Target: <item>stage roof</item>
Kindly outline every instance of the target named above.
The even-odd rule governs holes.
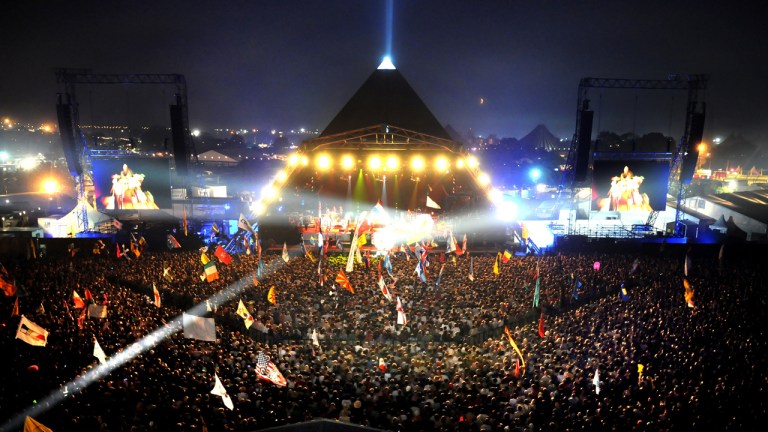
[[[411,86],[397,69],[376,69],[351,98],[320,135],[320,138],[379,125],[393,126],[422,133],[446,140],[451,140],[450,136]]]

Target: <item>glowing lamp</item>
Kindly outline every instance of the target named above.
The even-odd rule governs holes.
[[[300,161],[302,165],[303,166],[307,166],[309,162],[307,156],[303,155],[300,157]]]
[[[463,168],[464,168],[465,163],[464,159],[458,159],[456,162],[456,167],[460,169]]]
[[[478,167],[479,163],[476,157],[474,156],[468,156],[466,161],[468,166],[473,169]]]
[[[411,167],[414,171],[419,172],[423,170],[424,168],[424,161],[422,157],[418,156],[414,156],[411,161]]]
[[[266,185],[262,190],[262,198],[265,199],[269,200],[275,197],[277,192],[275,188],[271,185]]]
[[[399,166],[399,159],[395,156],[393,155],[388,157],[386,161],[386,165],[389,170],[396,170]]]
[[[330,167],[331,163],[330,157],[327,155],[323,154],[318,157],[315,162],[316,168],[321,171],[325,171],[326,170]]]
[[[443,171],[447,170],[449,164],[447,159],[444,157],[438,157],[435,162],[435,166],[438,171]]]
[[[481,186],[486,186],[490,184],[491,180],[488,174],[484,173],[480,173],[478,176],[478,181]]]
[[[535,182],[539,180],[542,174],[541,170],[538,168],[532,168],[529,172],[529,178],[533,181]]]
[[[57,181],[53,179],[49,179],[44,182],[43,187],[44,192],[51,194],[58,192],[59,188],[59,186]]]
[[[353,157],[349,155],[345,155],[342,159],[341,163],[343,168],[346,170],[350,170],[353,169],[355,162]]]
[[[288,164],[293,167],[297,165],[300,161],[300,158],[298,154],[294,153],[290,155],[288,159]]]
[[[373,170],[378,170],[381,166],[381,161],[380,157],[376,156],[373,156],[369,159],[368,164],[369,168]]]
[[[276,180],[280,182],[284,182],[287,178],[287,174],[285,171],[281,170],[279,170],[276,175]]]

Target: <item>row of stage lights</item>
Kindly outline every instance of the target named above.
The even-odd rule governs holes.
[[[289,156],[286,169],[278,171],[273,181],[261,190],[261,199],[253,204],[251,210],[257,215],[261,215],[264,211],[267,204],[279,198],[279,191],[287,179],[289,170],[308,166],[310,162],[309,157],[304,154],[294,153]],[[452,163],[450,159],[444,156],[438,156],[433,160],[432,165],[437,172],[447,172],[453,166],[458,169],[466,168],[472,170],[478,169],[480,163],[475,156],[470,156],[457,158]],[[393,172],[401,168],[402,160],[398,156],[392,155],[384,157],[377,155],[372,155],[367,158],[365,166],[372,171]],[[316,156],[313,161],[315,169],[320,172],[326,172],[332,169],[334,164],[331,156],[324,153]],[[340,168],[349,172],[355,170],[360,162],[353,155],[342,155],[338,162]],[[415,154],[409,161],[410,169],[415,172],[421,172],[428,168],[428,164],[424,157]],[[488,187],[491,182],[489,175],[483,172],[477,172],[477,180],[481,187]],[[489,199],[496,201],[498,192],[492,188],[489,193]]]

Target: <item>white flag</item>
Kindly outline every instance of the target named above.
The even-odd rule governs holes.
[[[108,314],[107,305],[90,304],[88,307],[88,316],[91,318],[95,318],[100,319],[107,318]]]
[[[16,334],[16,338],[34,346],[46,346],[49,332],[22,315]]]
[[[234,406],[232,401],[226,390],[217,375],[215,373],[215,384],[214,388],[210,393],[217,396],[221,397],[225,406],[231,410],[233,410]]]
[[[314,328],[312,334],[312,339],[313,345],[320,347],[320,345],[316,330]]]
[[[255,235],[255,233],[251,225],[246,218],[241,212],[238,221],[238,228],[246,231],[252,233],[250,234]]]
[[[101,364],[106,364],[106,356],[97,339],[94,339],[94,349],[93,356],[97,358]]]
[[[397,298],[397,305],[396,307],[398,315],[397,320],[397,324],[403,325],[407,325],[407,321],[406,316],[401,302],[399,296]]]
[[[182,323],[183,325],[184,337],[207,341],[215,342],[216,340],[215,320],[212,318],[204,318],[184,313]]]
[[[284,245],[282,253],[282,257],[283,261],[287,263],[289,260],[290,259],[287,248],[287,245],[284,241]]]
[[[595,385],[595,389],[597,395],[598,393],[599,395],[600,389],[599,370],[600,369],[596,369],[595,374],[593,380],[593,384]]]
[[[247,330],[250,326],[254,324],[254,319],[245,306],[240,299],[236,313],[243,319]]]
[[[426,200],[426,206],[430,208],[439,209],[441,209],[441,206],[439,205],[427,195]]]

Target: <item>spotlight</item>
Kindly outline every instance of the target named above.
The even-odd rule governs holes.
[[[277,191],[271,184],[266,186],[262,189],[262,198],[268,200],[269,200],[275,197]]]
[[[307,166],[309,162],[307,156],[303,155],[300,158],[300,159],[302,166]]]
[[[411,161],[411,167],[415,172],[419,172],[423,170],[424,168],[424,161],[422,157],[420,156],[414,156]]]
[[[541,170],[538,168],[532,168],[529,172],[529,177],[532,181],[537,182],[540,178],[542,174]]]
[[[478,167],[479,163],[476,157],[474,156],[471,156],[467,157],[467,164],[470,168],[474,169],[474,168]]]
[[[399,166],[399,158],[393,155],[388,157],[386,161],[386,165],[389,170],[396,170]]]
[[[49,179],[44,182],[43,187],[44,192],[51,194],[58,192],[59,188],[59,186],[57,181],[53,179]]]
[[[291,167],[298,165],[300,158],[298,154],[294,153],[289,156],[288,163]]]
[[[373,170],[378,170],[381,166],[381,161],[380,157],[376,156],[372,156],[368,161],[369,168]]]
[[[345,155],[342,159],[341,163],[343,168],[346,170],[350,170],[354,168],[355,161],[353,157],[349,155]]]
[[[481,186],[487,186],[491,181],[490,177],[486,173],[482,172],[477,176],[478,181]]]
[[[465,164],[464,159],[458,159],[456,162],[456,167],[460,169],[464,167]]]
[[[330,167],[331,163],[330,157],[327,155],[323,154],[319,156],[318,157],[315,162],[316,168],[321,171],[325,171],[326,170]]]
[[[280,182],[284,182],[287,178],[287,175],[285,171],[281,170],[279,170],[276,175],[276,180]]]
[[[446,158],[441,156],[437,158],[435,162],[435,166],[438,171],[446,171],[448,167],[449,164],[447,159]]]
[[[488,194],[488,198],[492,203],[496,204],[500,202],[501,202],[503,197],[501,192],[497,189],[494,188],[490,190]]]

